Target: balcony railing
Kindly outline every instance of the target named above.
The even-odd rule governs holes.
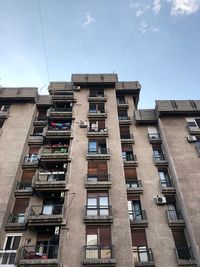
[[[87,205],[85,208],[86,212],[86,216],[112,216],[112,206],[108,205],[103,205],[99,206],[95,205]]]
[[[147,220],[147,218],[145,210],[129,210],[129,219],[132,221],[140,221]]]
[[[142,183],[141,180],[129,180],[131,181],[126,181],[126,186],[128,189],[132,189],[141,188],[142,187]]]
[[[91,93],[90,92],[89,97],[95,97],[93,98],[100,97],[104,97],[107,95],[103,92],[101,93]]]
[[[14,266],[16,254],[16,252],[12,252],[4,250],[0,250],[0,265],[7,266]]]
[[[62,210],[63,206],[62,204],[51,204],[53,205],[49,204],[50,205],[46,204],[48,205],[35,205],[31,206],[30,212],[29,216],[31,217],[34,216],[38,216],[36,217],[44,215],[50,216],[53,215],[60,215],[62,214]]]
[[[129,133],[130,134],[122,134],[120,135],[121,139],[134,139],[133,134]]]
[[[126,161],[137,161],[137,159],[136,155],[135,155],[131,153],[125,153],[127,154],[123,154],[123,160]]]
[[[130,120],[130,116],[122,116],[118,115],[118,119],[123,121],[128,120]]]
[[[121,105],[128,104],[128,101],[124,99],[117,99],[117,105]]]
[[[194,261],[195,260],[191,249],[190,247],[176,247],[175,249],[178,260],[190,261]]]
[[[174,187],[173,181],[170,179],[168,180],[164,180],[160,181],[161,187],[164,188],[169,188]]]
[[[97,133],[95,132],[100,133],[107,133],[108,132],[108,128],[106,127],[102,128],[98,128],[96,127],[94,128],[88,128],[88,132],[91,133]]]
[[[188,127],[190,134],[195,134],[200,133],[200,127],[198,126],[189,126],[188,124]]]
[[[155,165],[159,166],[160,165],[167,165],[168,163],[166,158],[164,154],[159,154],[161,155],[153,155],[153,158]]]
[[[56,182],[65,181],[65,174],[64,172],[52,173],[47,173],[43,172],[45,173],[39,173],[37,181],[42,182],[47,182],[51,183],[52,182]]]
[[[47,129],[47,131],[56,131],[54,132],[61,131],[70,131],[70,127],[71,127],[70,123],[61,123],[63,124],[58,125],[60,124],[54,125],[56,126],[49,125]]]
[[[46,125],[47,121],[47,117],[45,116],[36,116],[34,121],[34,125],[42,125],[40,126],[44,125],[42,126]]]
[[[167,214],[168,214],[170,220],[183,220],[184,219],[180,210],[176,209],[177,210],[167,210]]]
[[[88,150],[88,154],[90,155],[92,155],[99,154],[97,155],[109,154],[109,149],[108,148],[104,148],[98,147],[100,148],[94,149],[94,150],[89,148]]]
[[[70,107],[66,108],[62,107],[64,108],[52,108],[51,107],[50,112],[72,112],[72,108]]]
[[[105,174],[101,174],[93,175],[87,174],[86,177],[86,182],[95,182],[93,183],[98,182],[104,182],[109,181],[111,180],[110,175],[111,174],[106,173]]]
[[[101,109],[97,110],[90,109],[89,112],[89,114],[102,114],[106,113],[105,109]]]
[[[111,245],[86,245],[88,246],[84,246],[84,249],[83,258],[87,260],[92,259],[97,259],[101,260],[110,259],[114,259],[114,247]]]
[[[7,223],[12,224],[12,223],[17,224],[21,224],[25,223],[25,214],[23,213],[10,213],[8,217]]]
[[[47,245],[49,246],[41,245],[37,245],[35,246],[26,246],[22,248],[21,259],[22,260],[32,260],[30,261],[39,260],[43,260],[56,259],[58,258],[58,250],[59,246],[57,245]]]
[[[33,154],[31,155],[26,155],[24,158],[23,165],[37,165],[38,163],[38,154]]]
[[[32,190],[32,183],[30,182],[21,182],[21,181],[17,183],[16,190],[22,190],[27,191],[25,190],[30,191]]]
[[[68,152],[68,145],[58,145],[56,146],[48,146],[44,147],[43,152],[42,150],[42,154],[67,154]]]
[[[159,133],[150,133],[149,135],[148,133],[149,142],[152,143],[161,143],[161,141],[162,141]]]
[[[133,254],[134,262],[137,263],[143,263],[147,262],[145,263],[152,262],[153,264],[154,260],[153,254],[151,248],[148,248],[144,246],[145,247],[137,247],[133,249]],[[145,266],[144,264],[143,266]]]

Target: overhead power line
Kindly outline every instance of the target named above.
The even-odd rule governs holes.
[[[40,24],[42,37],[42,41],[44,53],[45,62],[47,75],[48,83],[50,82],[49,70],[48,63],[47,52],[45,38],[44,30],[44,26],[43,22],[41,9],[40,0],[37,0],[38,8],[39,12]]]

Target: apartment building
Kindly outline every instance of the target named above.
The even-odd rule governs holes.
[[[72,74],[71,82],[51,82],[48,87],[49,95],[38,95],[37,88],[0,88],[0,266],[39,267],[43,266],[50,267],[107,267],[111,266],[122,267],[146,266],[153,267],[175,267],[179,266],[192,267],[200,266],[200,126],[200,100],[178,100],[156,101],[155,109],[138,109],[138,104],[141,85],[138,81],[120,82],[116,74]]]

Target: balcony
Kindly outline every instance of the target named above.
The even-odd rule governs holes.
[[[35,117],[35,119],[33,125],[36,126],[46,126],[47,124],[47,118],[45,117]]]
[[[50,114],[48,114],[51,119],[55,118],[59,119],[60,118],[71,118],[72,116],[72,108],[70,107],[68,108],[49,108],[51,109],[47,112]]]
[[[35,205],[31,206],[28,218],[28,224],[31,226],[35,226],[48,225],[46,226],[55,225],[60,225],[62,224],[63,214],[63,205],[61,204],[50,204],[48,205]]]
[[[0,110],[0,119],[7,119],[9,114],[9,110]]]
[[[155,266],[153,254],[151,248],[147,248],[146,246],[142,247],[137,247],[133,249],[133,257],[135,265],[137,267],[143,266],[144,267],[153,267]]]
[[[43,266],[52,267],[56,267],[60,266],[58,259],[58,252],[59,246],[57,245],[52,245],[44,246],[46,245],[41,246],[38,245],[34,246],[26,246],[22,248],[21,258],[20,259],[19,263],[19,267],[26,267],[39,266],[37,267]]]
[[[111,181],[110,174],[103,174],[91,175],[87,174],[85,177],[85,187],[89,189],[102,189],[100,188],[104,189],[112,187],[111,186]]]
[[[62,137],[60,136],[66,137],[70,137],[71,135],[71,131],[70,127],[71,127],[70,123],[55,123],[55,126],[49,125],[47,128],[46,133],[46,137],[52,137],[50,138],[57,137]]]
[[[156,133],[151,133],[153,134],[148,134],[148,136],[150,144],[161,144],[162,142],[162,138],[161,140],[160,134]]]
[[[66,161],[66,158],[67,160],[69,155],[68,150],[68,145],[60,144],[62,145],[59,145],[45,146],[42,152],[41,157],[41,161],[48,161],[57,160]]]
[[[8,215],[8,219],[5,226],[5,230],[13,231],[24,230],[26,229],[25,214],[23,213],[11,213]]]
[[[37,154],[34,154],[30,155],[26,155],[24,158],[24,162],[23,160],[22,167],[23,169],[30,168],[37,168],[38,166],[38,156]]]
[[[109,149],[107,148],[103,148],[99,147],[99,148],[96,149],[98,150],[90,150],[89,148],[88,152],[87,157],[88,160],[93,159],[100,159],[104,160],[103,159],[107,160],[110,159]]]
[[[61,103],[65,103],[65,101],[70,100],[73,102],[75,102],[73,90],[72,92],[61,92],[61,90],[58,94],[58,92],[54,92],[52,95],[52,101],[54,102]]]
[[[43,134],[38,135],[34,134],[32,134],[31,136],[30,134],[28,141],[28,145],[42,145],[43,143]]]
[[[95,118],[93,119],[100,118],[107,118],[107,113],[105,109],[101,109],[103,110],[89,110],[88,114],[88,118]]]
[[[129,181],[126,181],[126,188],[127,194],[141,194],[143,193],[143,189],[141,180],[133,180]]]
[[[116,264],[116,262],[114,254],[114,247],[111,245],[87,245],[89,246],[84,246],[82,264],[87,267],[88,266],[92,266],[90,267],[97,266],[103,266],[108,267],[117,265]]]
[[[18,182],[15,190],[15,196],[29,196],[33,194],[33,190],[32,183],[30,182],[20,182],[22,181]]]
[[[197,265],[192,252],[191,248],[187,247],[177,247],[176,249],[175,247],[175,252],[178,264],[178,266],[183,266],[190,267],[188,266],[194,267],[198,266]]]
[[[189,132],[191,135],[195,135],[200,134],[200,127],[198,126],[188,126]]]
[[[175,228],[181,227],[181,228],[185,227],[185,223],[184,219],[180,210],[167,210],[167,215],[168,223],[170,227],[177,227]]]
[[[88,102],[106,102],[107,98],[105,93],[103,92],[101,93],[90,93],[90,95],[88,97]]]
[[[148,222],[145,210],[129,210],[129,218],[131,227],[136,228],[146,228],[148,226]]]
[[[131,166],[136,167],[138,164],[137,158],[136,155],[135,155],[132,153],[125,153],[127,154],[123,154],[123,158],[124,166],[128,166],[126,167]]]
[[[93,205],[89,205],[85,207],[85,220],[84,218],[85,223],[93,223],[97,224],[108,223],[112,223],[113,219],[112,212],[112,207],[108,205],[103,205],[99,206]]]
[[[155,166],[167,166],[168,164],[168,162],[164,154],[162,155],[153,155],[153,159],[155,164]]]
[[[0,265],[7,267],[10,266],[15,266],[15,264],[16,252],[12,252],[9,250],[0,250]]]
[[[134,139],[133,134],[122,134],[120,135],[121,141],[121,143],[124,144],[134,144]]]
[[[121,125],[131,125],[132,121],[131,123],[131,119],[130,116],[118,116],[120,126]]]
[[[163,194],[174,194],[176,193],[176,189],[175,188],[172,180],[170,179],[168,180],[164,180],[160,181],[160,187]]]
[[[89,137],[108,137],[108,128],[104,127],[106,128],[88,128],[87,135]]]
[[[61,191],[66,190],[65,172],[49,173],[51,172],[47,173],[43,172],[45,173],[39,173],[39,174],[35,183],[35,190],[40,191],[46,191],[44,192],[51,191]]]

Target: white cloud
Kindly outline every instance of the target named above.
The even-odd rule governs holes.
[[[189,15],[194,13],[198,11],[200,7],[200,0],[167,0],[172,4],[171,11],[171,15],[175,16],[182,15]]]
[[[156,15],[157,14],[160,12],[161,8],[161,1],[159,0],[154,0],[152,9]]]
[[[89,12],[86,13],[85,21],[82,25],[82,27],[88,26],[89,25],[95,21],[94,17],[91,16]]]

